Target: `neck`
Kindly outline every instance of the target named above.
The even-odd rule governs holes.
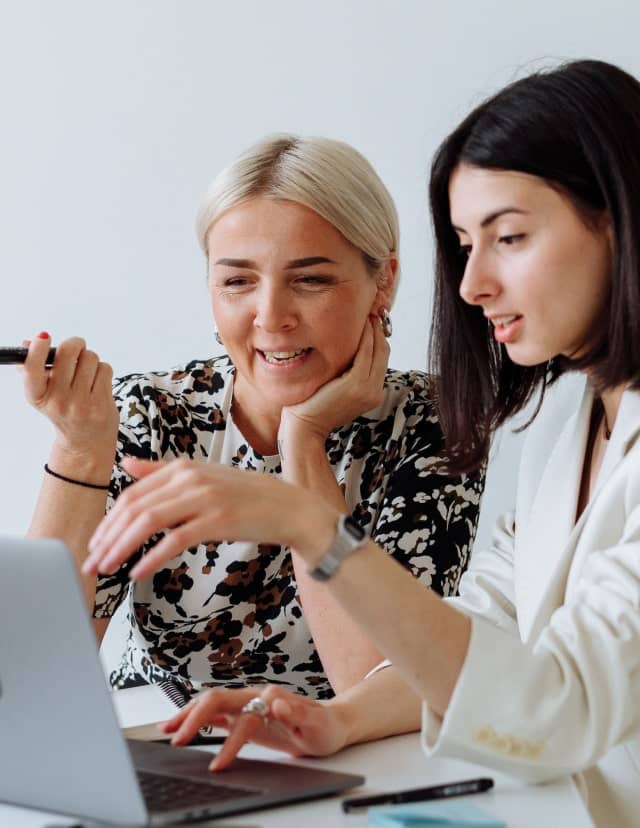
[[[251,394],[249,400],[245,400],[242,385],[237,376],[234,385],[231,409],[233,421],[253,450],[263,455],[272,455],[277,454],[277,437],[280,424],[282,407],[270,408],[260,404]]]
[[[620,386],[613,389],[609,389],[602,393],[600,397],[603,408],[604,427],[606,439],[608,439],[614,427],[622,396],[626,386]]]

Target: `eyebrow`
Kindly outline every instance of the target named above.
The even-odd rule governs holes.
[[[485,228],[502,216],[506,214],[513,213],[523,215],[527,215],[528,211],[516,207],[508,206],[507,207],[501,208],[491,213],[483,219],[480,226]],[[459,232],[466,233],[465,229],[452,224],[453,229]]]
[[[335,261],[323,256],[314,256],[291,260],[285,265],[285,269],[296,269],[314,266],[320,264],[335,264]],[[213,264],[233,267],[251,269],[256,269],[257,265],[253,260],[229,258],[224,257],[215,261]]]

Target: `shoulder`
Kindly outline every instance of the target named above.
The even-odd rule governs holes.
[[[177,366],[168,370],[129,374],[115,379],[113,385],[113,392],[117,401],[132,398],[150,401],[170,397],[175,400],[205,397],[210,403],[216,401],[216,397],[221,396],[235,369],[228,357],[222,356],[204,360],[193,360],[183,365]]]

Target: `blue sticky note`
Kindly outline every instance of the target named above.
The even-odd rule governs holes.
[[[368,813],[369,817],[369,823],[380,828],[400,828],[404,827],[417,828],[482,828],[507,828],[506,823],[470,803],[461,801],[450,802],[428,802],[370,808]]]

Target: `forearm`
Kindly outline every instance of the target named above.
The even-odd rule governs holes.
[[[32,537],[58,538],[64,541],[73,553],[79,569],[87,554],[88,541],[105,512],[107,491],[89,488],[64,481],[45,473],[28,533]],[[48,459],[48,466],[57,473],[76,480],[102,485],[108,483],[112,471],[113,454],[106,451],[88,456],[74,456],[54,445]],[[83,577],[83,586],[88,606],[92,610],[95,594],[96,579]]]
[[[317,649],[333,690],[338,693],[356,684],[378,663],[382,660],[382,656],[359,625],[322,584],[309,577],[306,563],[294,553],[293,559],[298,589],[303,609]],[[343,494],[336,480],[327,458],[323,440],[305,441],[305,451],[289,451],[283,462],[283,477],[289,482],[300,485],[314,493],[343,513],[348,512]]]
[[[470,634],[470,621],[466,616],[445,603],[440,597],[424,586],[372,541],[346,559],[336,574],[324,586],[348,612],[384,656],[391,658],[398,671],[419,696],[427,700],[433,710],[442,715],[446,710],[466,655]],[[329,508],[320,508],[317,504],[314,511],[300,510],[294,531],[300,538],[293,543],[309,567],[315,565],[332,543],[337,515]]]

